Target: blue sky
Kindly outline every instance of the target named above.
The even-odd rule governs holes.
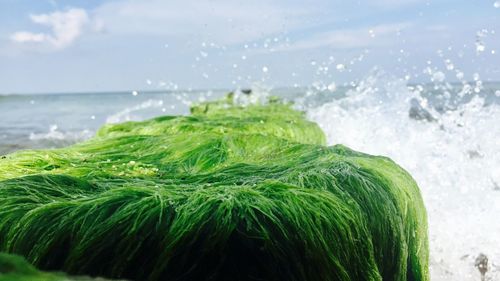
[[[495,7],[495,0],[398,0],[359,1],[321,0],[313,1],[279,0],[274,1],[196,0],[172,1],[165,0],[65,1],[0,0],[0,93],[73,92],[127,90],[195,89],[244,87],[257,83],[273,86],[308,86],[314,84],[347,83],[361,79],[376,68],[396,77],[408,79],[413,82],[429,82],[446,76],[446,81],[472,80],[477,75],[484,81],[500,81],[500,8]]]

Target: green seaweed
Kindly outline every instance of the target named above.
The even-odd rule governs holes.
[[[19,256],[2,253],[0,253],[0,281],[93,281],[105,281],[105,279],[94,279],[86,277],[69,277],[62,273],[50,273],[38,271],[35,267],[30,264],[23,258]]]
[[[295,280],[299,281],[340,280],[429,280],[428,265],[428,245],[426,213],[418,187],[409,174],[388,158],[360,153],[341,145],[326,147],[324,134],[316,124],[305,120],[303,114],[280,102],[243,106],[235,104],[229,99],[193,107],[191,116],[165,116],[142,122],[130,122],[104,126],[91,140],[62,149],[20,151],[0,159],[0,251],[19,254],[38,267],[47,270],[60,270],[73,274],[144,280]]]

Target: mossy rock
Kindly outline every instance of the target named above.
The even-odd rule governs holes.
[[[324,134],[316,124],[305,120],[303,113],[293,110],[290,105],[274,102],[269,104],[240,106],[226,100],[193,107],[191,116],[165,116],[142,122],[130,122],[105,126],[89,141],[63,149],[20,151],[0,160],[0,251],[19,254],[42,269],[63,271],[73,274],[137,280],[289,280],[294,281],[345,280],[428,280],[428,246],[426,213],[418,187],[409,174],[388,158],[360,153],[341,145],[326,147]]]

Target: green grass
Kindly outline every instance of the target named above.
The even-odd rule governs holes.
[[[0,158],[0,251],[22,255],[30,262],[45,270],[60,270],[73,274],[144,280],[294,280],[298,281],[339,280],[428,280],[428,247],[426,213],[418,187],[409,174],[388,158],[360,153],[341,145],[326,147],[324,134],[316,124],[305,120],[303,114],[280,102],[242,107],[234,104],[229,99],[192,107],[192,116],[165,116],[142,122],[131,122],[104,126],[92,140],[63,149],[22,151]]]

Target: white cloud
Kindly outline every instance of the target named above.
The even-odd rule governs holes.
[[[21,43],[32,42],[43,42],[47,40],[47,38],[46,34],[40,33],[35,33],[20,31],[22,32],[17,32],[12,35],[11,38],[13,41]]]
[[[101,20],[108,32],[114,33],[169,36],[212,40],[220,44],[234,44],[258,39],[295,28],[310,24],[312,19],[321,9],[321,5],[305,5],[301,2],[268,1],[264,0],[242,1],[229,0],[207,1],[194,0],[174,1],[148,0],[138,1],[127,0],[111,2],[104,4],[95,11],[96,19]]]
[[[83,9],[72,8],[65,11],[58,11],[48,14],[31,15],[30,18],[33,23],[46,26],[51,28],[51,33],[36,33],[25,31],[14,32],[11,36],[11,40],[20,43],[45,43],[56,49],[62,49],[71,45],[82,33],[85,26],[89,21],[89,17],[86,11]]]
[[[287,46],[277,49],[277,51],[292,51],[327,47],[333,49],[373,48],[374,47],[386,46],[393,43],[394,36],[400,31],[411,26],[411,23],[398,23],[394,24],[387,24],[355,29],[350,29],[336,30],[316,33],[311,36],[301,39]]]

